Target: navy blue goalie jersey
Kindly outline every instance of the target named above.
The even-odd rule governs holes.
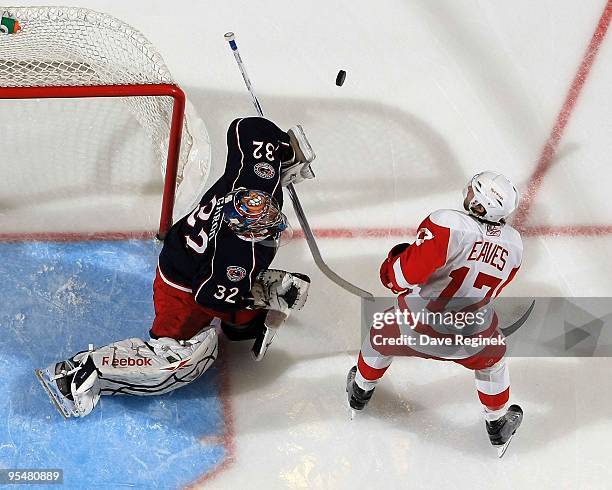
[[[253,282],[259,272],[268,268],[276,253],[276,248],[271,241],[257,242],[245,241],[234,234],[222,219],[223,199],[226,194],[240,187],[264,191],[272,195],[282,208],[283,200],[282,188],[280,184],[281,162],[289,160],[293,155],[288,135],[268,119],[257,117],[235,119],[229,127],[227,135],[228,156],[224,173],[204,195],[199,204],[192,212],[175,223],[169,231],[159,258],[159,269],[163,280],[175,288],[192,293],[200,305],[220,312],[237,311],[251,306],[250,293]]]

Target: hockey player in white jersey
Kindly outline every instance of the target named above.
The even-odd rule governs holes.
[[[523,247],[520,234],[505,221],[518,205],[518,193],[510,181],[502,174],[486,171],[473,176],[464,190],[464,212],[453,210],[437,210],[420,224],[415,242],[396,245],[389,253],[381,267],[380,273],[382,284],[398,295],[398,311],[412,312],[413,323],[395,322],[385,330],[375,324],[364,341],[357,363],[349,372],[347,383],[349,403],[353,410],[363,410],[371,397],[377,383],[390,365],[395,354],[456,362],[475,372],[477,393],[484,408],[486,427],[490,440],[501,456],[522,420],[522,409],[515,404],[506,409],[509,398],[509,376],[505,356],[505,340],[498,328],[498,318],[490,304],[514,278],[521,264]],[[388,348],[380,340],[385,334],[405,339],[401,347]],[[469,323],[455,321],[460,313],[464,319],[469,311],[472,315]],[[454,315],[451,322],[442,321],[442,312]]]

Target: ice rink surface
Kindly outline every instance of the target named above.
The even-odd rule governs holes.
[[[80,1],[78,5],[113,14],[143,32],[156,46],[207,125],[213,148],[212,182],[221,171],[225,157],[225,131],[233,118],[254,112],[222,33],[232,29],[266,114],[284,128],[301,122],[315,147],[317,179],[297,187],[327,262],[343,276],[378,295],[387,294],[378,281],[378,266],[392,244],[412,239],[415,226],[434,209],[458,207],[466,179],[485,167],[506,173],[526,196],[514,223],[525,234],[524,266],[504,294],[516,296],[612,296],[610,181],[612,42],[606,35],[612,4],[604,0],[515,2],[465,0],[257,2]],[[194,386],[159,400],[103,399],[100,411],[87,420],[62,422],[41,393],[31,370],[70,352],[119,338],[146,335],[151,319],[150,291],[157,247],[152,241],[118,243],[2,244],[3,303],[0,324],[8,340],[1,347],[0,466],[46,463],[95,480],[75,488],[105,486],[238,488],[534,488],[603,489],[612,487],[611,359],[598,358],[511,358],[512,399],[525,409],[524,423],[504,460],[497,460],[486,436],[471,373],[454,364],[398,358],[379,387],[367,412],[350,422],[344,394],[345,374],[354,363],[360,344],[360,303],[319,274],[302,239],[295,239],[281,249],[274,266],[309,274],[314,282],[307,306],[286,325],[263,363],[251,362],[246,344],[224,344],[220,366]],[[96,196],[95,185],[70,200],[51,187],[55,178],[25,179],[6,157],[0,164],[6,179],[0,198],[2,233],[154,230],[157,211],[155,169],[137,169],[130,179],[147,181],[146,185],[129,187],[125,197],[112,202],[130,218],[118,221],[104,211],[108,196]],[[151,453],[125,470],[113,461],[144,449]],[[71,176],[70,169],[41,168],[42,174]],[[343,87],[333,84],[339,68],[348,71]],[[69,309],[48,301],[69,294]],[[104,277],[116,281],[117,287],[105,289]],[[74,264],[91,264],[85,272]],[[285,209],[297,230],[293,212]],[[59,327],[48,332],[46,321]]]

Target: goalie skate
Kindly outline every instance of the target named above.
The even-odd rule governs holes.
[[[63,417],[67,419],[73,417],[78,417],[79,415],[74,402],[70,394],[70,384],[67,385],[68,393],[64,394],[58,385],[56,380],[67,377],[66,375],[61,373],[59,375],[50,370],[56,371],[60,367],[62,363],[58,363],[45,369],[36,369],[35,372],[38,379],[47,393],[53,404]]]

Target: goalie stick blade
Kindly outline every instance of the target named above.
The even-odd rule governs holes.
[[[48,369],[36,369],[35,374],[55,407],[62,416],[66,419],[73,417],[78,417],[74,403],[59,392],[55,383],[52,378],[51,374]]]
[[[272,343],[276,335],[278,328],[271,328],[267,325],[266,325],[263,332],[256,340],[251,350],[251,354],[253,359],[258,362],[262,360],[265,356],[269,347]]]

